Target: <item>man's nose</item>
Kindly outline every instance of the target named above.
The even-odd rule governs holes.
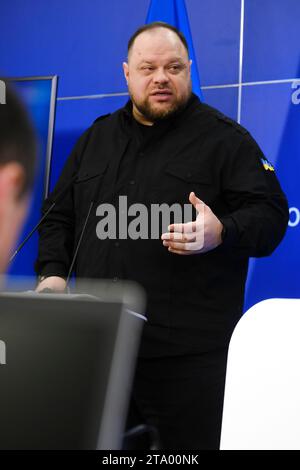
[[[154,75],[153,79],[155,83],[165,83],[169,81],[169,78],[166,72],[162,66],[161,68],[157,68]]]

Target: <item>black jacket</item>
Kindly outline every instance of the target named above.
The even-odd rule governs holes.
[[[138,282],[145,288],[148,300],[147,307],[148,323],[145,328],[141,351],[143,355],[161,355],[201,352],[227,344],[234,326],[242,313],[248,258],[270,255],[284,236],[288,221],[288,205],[271,165],[269,165],[257,144],[245,129],[216,110],[202,103],[193,95],[185,109],[176,116],[153,126],[153,134],[135,147],[136,153],[135,167],[130,169],[131,180],[125,185],[119,185],[120,162],[130,147],[135,131],[130,102],[123,108],[112,114],[99,119],[82,135],[68,159],[54,192],[44,204],[43,211],[47,209],[51,200],[62,188],[66,188],[73,175],[78,175],[77,180],[70,186],[40,229],[40,244],[36,270],[38,274],[66,276],[91,200],[96,197],[97,203],[93,208],[76,262],[75,271],[77,277],[130,279]],[[95,208],[101,203],[117,204],[119,195],[127,194],[129,204],[139,202],[149,207],[150,203],[187,204],[191,190],[206,203],[226,227],[225,242],[217,248],[204,254],[181,256],[167,252],[160,239],[116,240],[101,240],[95,235],[98,219]]]

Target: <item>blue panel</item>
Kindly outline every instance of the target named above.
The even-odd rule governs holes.
[[[296,90],[292,88],[292,83],[283,83],[279,84],[272,84],[249,86],[244,86],[242,92],[242,104],[241,119],[242,123],[252,134],[259,144],[269,160],[274,164],[279,154],[279,150],[282,136],[285,131],[287,119],[289,114],[292,94]]]
[[[75,100],[57,101],[57,107],[54,142],[50,178],[50,190],[51,192],[62,169],[66,159],[80,135],[91,125],[96,118],[102,115],[110,113],[123,106],[128,101],[128,96],[123,97],[113,97],[98,99],[87,99]]]
[[[211,0],[207,1],[191,0],[186,0],[186,3],[197,61],[202,86],[206,85],[227,84],[237,83],[238,79],[239,61],[240,19],[240,0]]]
[[[32,202],[24,228],[17,244],[24,240],[27,235],[36,224],[40,218],[40,209],[44,196],[44,189],[46,166],[47,147],[49,127],[49,119],[52,81],[50,80],[30,80],[15,82],[14,86],[19,93],[29,112],[36,130],[39,146],[37,172],[34,185],[32,197]],[[37,255],[37,232],[29,240],[16,257],[10,267],[9,274],[29,276],[34,275],[33,265]]]
[[[245,18],[244,41],[244,60],[243,81],[273,80],[278,79],[293,78],[297,77],[298,70],[300,62],[300,52],[299,45],[300,35],[299,31],[300,13],[300,0],[245,0]]]
[[[237,119],[238,94],[238,87],[230,87],[228,88],[217,88],[207,89],[203,90],[204,98],[206,103],[215,108],[221,111],[221,112],[235,120]]]
[[[103,0],[71,0],[44,2],[37,2],[33,0],[12,0],[1,5],[0,54],[2,72],[12,76],[52,75],[57,74],[60,78],[58,94],[62,96],[82,95],[126,90],[121,65],[126,56],[127,41],[136,28],[145,22],[149,0],[111,0],[107,2]],[[209,0],[211,1],[186,0],[187,7],[202,85],[226,83],[236,83],[238,75],[239,31],[240,21],[240,0]]]
[[[126,57],[126,48],[129,37],[137,27],[145,22],[149,0],[128,0],[124,1],[114,0],[54,0],[48,1],[24,0],[13,0],[1,3],[0,16],[1,14],[0,45],[1,71],[10,76],[56,75],[60,76],[58,95],[63,96],[94,94],[101,92],[126,91],[127,87],[122,70],[122,63]]]
[[[300,297],[299,271],[300,259],[299,241],[300,237],[300,203],[299,190],[300,156],[299,124],[300,119],[300,83],[288,83],[243,87],[243,105],[242,120],[244,125],[250,129],[269,159],[274,163],[279,180],[288,198],[290,209],[290,223],[284,240],[270,257],[252,261],[247,285],[246,308],[263,299],[270,297]]]

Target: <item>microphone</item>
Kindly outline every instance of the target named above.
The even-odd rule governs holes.
[[[77,173],[76,173],[67,184],[65,187],[60,190],[55,198],[54,198],[52,203],[45,213],[39,221],[25,238],[17,248],[9,260],[9,263],[12,262],[15,257],[27,242],[40,226],[47,217],[50,212],[52,211],[55,206],[57,202],[67,191],[76,179],[77,177]]]
[[[69,282],[73,269],[77,256],[87,225],[93,206],[96,201],[96,198],[99,192],[100,188],[100,183],[102,182],[103,172],[99,177],[99,181],[95,188],[92,199],[90,203],[86,218],[85,219],[84,223],[79,239],[75,249],[71,264],[69,270],[66,280],[66,289],[68,286]]]

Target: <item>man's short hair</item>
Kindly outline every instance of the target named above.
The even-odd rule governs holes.
[[[10,84],[4,79],[0,79],[5,85],[5,104],[0,104],[0,166],[4,165],[11,162],[18,162],[24,169],[24,181],[23,186],[20,190],[19,198],[27,193],[33,184],[35,173],[36,153],[37,149],[36,140],[36,136],[30,119],[23,105]]]
[[[136,38],[141,34],[146,31],[150,31],[159,28],[164,28],[174,32],[179,38],[184,46],[188,54],[188,44],[186,39],[182,32],[181,32],[175,27],[167,23],[159,21],[155,22],[153,22],[142,26],[135,31],[135,32],[130,38],[128,42],[128,46],[127,50],[129,55],[130,49],[131,49]]]

